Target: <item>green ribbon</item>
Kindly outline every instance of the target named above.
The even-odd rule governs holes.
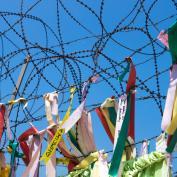
[[[77,170],[71,172],[65,177],[90,177],[92,169],[92,168],[90,165],[88,168]]]
[[[114,127],[116,126],[116,121],[117,115],[116,111],[114,107],[108,107],[108,110],[111,123],[115,126]]]
[[[130,65],[129,61],[128,63],[122,74],[118,77],[119,81],[121,82],[125,76],[129,71]]]
[[[168,153],[172,153],[174,149],[177,142],[177,128],[176,130],[170,142],[170,143],[166,149],[166,150]]]
[[[168,39],[169,47],[172,58],[172,63],[175,64],[177,63],[177,22],[175,22],[168,30]]]
[[[12,152],[11,153],[11,158],[10,163],[11,169],[9,175],[9,177],[11,177],[12,172],[15,168],[14,163],[15,165],[15,159],[16,157],[21,158],[25,157],[24,156],[24,154],[23,153],[19,153],[17,150],[19,143],[13,142],[15,141],[10,140],[9,143],[8,148],[10,148]]]
[[[127,140],[128,128],[130,119],[130,115],[131,99],[131,92],[128,96],[128,104],[124,120],[122,126],[117,142],[113,155],[111,162],[111,165],[109,171],[109,175],[113,177],[117,177],[118,171],[121,161],[123,153],[125,146],[126,138]]]
[[[77,149],[81,152],[82,152],[78,143],[76,140],[76,138],[75,138],[73,130],[70,130],[68,133],[69,137],[71,141]]]

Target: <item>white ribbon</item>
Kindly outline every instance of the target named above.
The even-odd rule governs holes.
[[[55,92],[51,93],[48,93],[44,95],[45,105],[46,114],[47,120],[50,126],[51,125],[56,123],[54,121],[52,115],[56,116],[57,120],[57,122],[59,121],[58,110],[58,94]]]
[[[7,111],[5,113],[5,117],[4,117],[7,130],[7,135],[9,140],[10,140],[14,139],[12,138],[12,134],[10,128],[9,115],[9,109],[7,109]]]
[[[127,104],[127,95],[125,94],[121,96],[120,96],[118,104],[118,109],[117,113],[116,126],[115,130],[114,143],[114,148],[113,148],[114,150],[117,143],[117,140],[119,136],[120,131],[122,126],[123,121],[125,116]]]
[[[78,121],[81,117],[82,116],[82,112],[84,108],[85,103],[85,99],[79,106],[70,116],[64,123],[61,127],[62,128],[66,131],[64,132],[67,133]]]
[[[139,155],[143,156],[147,154],[148,154],[149,141],[145,140],[144,140],[141,147],[141,154]]]
[[[99,157],[97,162],[95,162],[93,169],[91,173],[91,177],[109,177],[108,172],[109,172],[108,167],[107,159],[106,159],[104,154],[102,154],[104,153],[100,151],[99,153]]]
[[[55,93],[51,93],[47,96],[49,96],[49,100],[51,103],[51,111],[52,115],[57,116],[58,114],[58,93],[54,92]]]
[[[164,153],[165,151],[166,153],[167,143],[167,138],[165,137],[165,133],[161,134],[158,138],[157,136],[156,143],[156,151]]]

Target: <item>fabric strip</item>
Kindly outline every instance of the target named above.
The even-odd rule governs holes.
[[[4,128],[4,120],[5,122],[4,118],[6,109],[4,105],[2,104],[0,104],[0,142],[1,140]]]
[[[94,142],[92,130],[91,117],[90,113],[88,113],[85,109],[82,114],[82,116],[80,120],[79,119],[77,127],[78,135],[78,140],[79,146],[84,154],[85,155],[87,155],[91,153],[92,152],[96,151],[96,147]]]
[[[177,142],[177,129],[171,139],[170,144],[169,142],[168,146],[166,150],[168,153],[172,153],[174,149]]]
[[[38,177],[39,171],[39,158],[40,154],[39,154],[34,163],[31,169],[30,168],[29,177]],[[40,136],[38,135],[34,135],[33,138],[33,145],[32,152],[32,156],[31,160],[33,158],[36,152],[37,152],[40,145]]]
[[[101,111],[104,116],[106,122],[108,126],[111,133],[112,137],[114,137],[115,129],[114,125],[112,124],[110,119],[108,110],[105,108],[101,108]]]
[[[92,153],[81,161],[74,169],[75,170],[82,169],[86,168],[93,163],[98,160],[99,155],[98,152],[93,152],[95,153]]]
[[[126,89],[126,93],[129,94],[131,91],[131,100],[130,121],[129,125],[128,136],[130,136],[135,142],[135,129],[134,131],[135,125],[135,91],[134,89],[136,81],[136,70],[134,65],[131,59],[132,58],[128,58],[129,61],[130,59],[129,63],[130,61],[130,71],[127,85]]]
[[[51,159],[47,162],[46,167],[46,177],[56,177],[56,154],[54,153],[51,157]],[[52,139],[48,134],[48,141],[49,145],[50,143],[52,140]]]
[[[120,165],[123,152],[124,151],[125,143],[128,133],[128,127],[130,119],[131,102],[131,95],[129,95],[127,101],[128,99],[128,105],[125,116],[122,126],[120,133],[120,135],[117,141],[111,162],[111,165],[109,171],[109,175],[113,176],[111,177],[116,177],[118,173],[118,170]]]
[[[57,146],[61,140],[62,138],[63,133],[64,135],[64,129],[58,129],[51,141],[47,148],[42,156],[40,160],[44,160],[45,163],[47,163],[50,159],[54,153],[57,147]]]
[[[109,129],[109,126],[108,126],[104,116],[101,111],[101,108],[99,107],[95,109],[96,112],[101,121],[102,124],[108,136],[112,143],[114,143],[114,138],[111,133]]]
[[[177,63],[177,41],[176,43],[177,39],[177,20],[168,30],[168,39],[169,47],[172,58],[172,63],[175,64]]]
[[[85,103],[85,99],[80,105],[71,115],[61,126],[61,128],[65,130],[65,133],[67,133],[76,123],[81,118],[83,109],[84,109]]]
[[[20,135],[18,139],[20,146],[25,156],[23,159],[23,161],[24,161],[26,165],[28,165],[30,161],[30,154],[31,156],[30,152],[30,148],[31,149],[29,145],[28,146],[27,141],[29,137],[29,136],[34,135],[38,133],[38,131],[34,126],[30,128]]]
[[[99,153],[98,161],[96,162],[95,163],[93,169],[91,173],[91,177],[109,177],[108,172],[108,166],[106,158],[104,154],[100,152]]]
[[[162,130],[164,130],[164,131],[169,127],[171,122],[173,109],[175,98],[176,89],[177,83],[177,65],[173,65],[172,70],[170,72],[170,82],[168,90],[167,95],[164,111],[161,125]]]
[[[78,157],[82,157],[78,159],[81,160],[83,155],[83,153],[81,153],[80,148],[78,149],[76,145],[72,143],[77,141],[74,139],[74,141],[71,141],[71,136],[68,135],[67,138],[68,141],[73,151],[72,151],[75,156]],[[69,132],[70,132],[70,131],[69,130]],[[73,139],[73,136],[72,137]]]
[[[66,113],[62,121],[61,126],[67,121],[71,113],[72,106],[73,102],[74,94],[76,90],[76,88],[75,87],[71,87],[70,90],[70,103]]]
[[[172,119],[170,124],[166,131],[169,135],[173,135],[175,131],[177,128],[177,88],[176,90],[175,99],[173,108]]]
[[[33,177],[36,173],[36,170],[39,164],[40,153],[42,145],[42,141],[44,137],[45,133],[44,131],[41,135],[40,133],[40,141],[38,145],[37,145],[38,147],[35,152],[29,164],[24,172],[23,171],[22,177],[28,177],[30,172]]]
[[[114,139],[114,148],[113,148],[114,150],[117,143],[117,140],[119,136],[119,135],[122,125],[125,115],[127,107],[127,95],[125,94],[121,96],[120,95],[118,106],[117,116],[116,121],[116,125]]]
[[[168,38],[168,34],[164,32],[166,31],[162,30],[159,34],[157,38],[169,49]]]

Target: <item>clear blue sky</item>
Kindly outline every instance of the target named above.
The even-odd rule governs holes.
[[[143,7],[140,9],[140,1],[125,0],[121,1],[105,0],[103,8],[102,18],[102,22],[106,31],[111,32],[123,18],[127,16],[131,11],[135,7],[130,16],[125,19],[120,25],[119,29],[128,25],[131,27],[137,27],[147,31],[145,22],[148,21],[147,27],[152,39],[156,39],[158,34],[161,29],[167,29],[176,19],[176,9],[172,1],[167,0],[159,1],[150,9],[154,0],[145,0],[143,5],[145,12],[143,12]],[[59,14],[62,39],[64,43],[78,39],[91,36],[99,36],[101,33],[101,26],[96,15],[100,15],[100,10],[101,0],[86,0],[82,1],[90,7],[97,14],[95,15],[75,0],[58,1],[59,7]],[[57,26],[57,1],[33,1],[24,1],[23,10],[24,14],[36,2],[39,3],[27,13],[43,20],[46,25],[47,33],[46,35],[44,25],[39,21],[28,18],[23,18],[23,24],[26,38],[29,41],[28,46],[37,45],[45,48],[47,43],[49,49],[51,46],[56,53],[63,54],[59,43],[59,32]],[[45,78],[40,78],[37,74],[32,63],[30,63],[20,90],[21,96],[27,98],[31,98],[35,95],[40,95],[49,92],[54,91],[55,87],[60,89],[67,87],[64,81],[58,86],[62,78],[63,60],[59,60],[55,62],[59,69],[52,64],[42,70]],[[2,35],[3,47],[1,42],[0,56],[5,56],[12,52],[25,47],[24,42],[21,38],[22,31],[19,23],[13,24],[21,18],[17,15],[10,15],[5,12],[21,13],[20,9],[21,1],[16,0],[12,1],[8,0],[2,0],[0,8],[1,13],[0,24],[0,32],[7,31],[3,37]],[[136,50],[150,42],[146,35],[140,31],[129,30],[128,32],[122,31],[115,33],[104,48],[103,53],[116,62],[120,62],[126,57],[132,54],[132,50]],[[161,130],[160,126],[162,118],[156,103],[153,99],[142,100],[136,100],[136,142],[160,134]],[[137,75],[141,80],[145,80],[155,74],[155,70],[153,56],[153,47],[150,45],[142,50],[141,53],[137,53],[132,57],[134,64],[140,64],[136,66],[137,71]],[[106,82],[103,81],[91,86],[87,101],[87,105],[95,104],[103,102],[106,98],[116,94]],[[98,150],[103,149],[106,151],[112,149],[112,145],[103,129],[95,112],[92,112],[92,116],[94,135]],[[64,53],[68,54],[76,51],[91,50],[98,37],[92,37],[87,39],[74,42],[68,45],[64,45]],[[103,56],[99,56],[97,61],[99,67],[95,70],[100,73],[100,68],[104,69],[111,67],[108,71],[108,74],[103,73],[103,77],[108,78],[109,74],[116,76],[108,81],[116,88],[119,95],[121,92],[115,71],[111,65]],[[80,62],[93,67],[93,61],[91,57],[80,57],[78,64],[81,70],[81,81],[87,80],[92,74],[91,70]],[[44,115],[43,99],[41,98],[34,102],[31,100],[28,107],[33,117]],[[28,52],[24,50],[11,58],[7,57],[4,61],[7,67],[12,68],[23,62],[23,61]],[[157,57],[158,69],[159,72],[169,68],[171,64],[171,57],[168,50],[161,55]],[[37,53],[41,50],[39,49],[30,49],[30,54],[33,55],[33,59],[40,69],[51,60],[40,59],[47,56],[43,53]],[[12,93],[13,86],[9,75],[4,80],[4,74],[1,80],[1,97]],[[169,73],[166,72],[159,77],[160,91],[161,95],[165,96],[167,91],[169,80]],[[64,89],[65,93],[60,95],[60,110],[66,110],[68,103],[62,103],[68,99],[68,89]],[[10,118],[12,120],[23,120],[25,116],[20,106],[19,115],[15,107]],[[145,83],[151,91],[157,92],[156,78],[154,77]],[[30,126],[27,122],[19,125],[16,133],[17,137]],[[33,123],[40,130],[46,127],[47,123],[45,117],[41,120]],[[137,89],[137,98],[150,95],[145,90]],[[154,44],[156,54],[163,51],[162,45],[158,41]],[[70,85],[75,84],[70,71],[67,67],[67,80]],[[21,68],[21,64],[11,75],[14,81],[16,81]],[[65,168],[58,168],[58,175],[66,174]],[[21,174],[25,167],[20,165],[17,170],[17,174]],[[75,63],[70,61],[75,70],[78,77],[79,71]],[[41,166],[40,176],[45,176],[45,168]],[[24,90],[26,81],[31,79],[35,76],[29,84],[26,90]],[[10,99],[9,95],[0,101],[5,103]],[[76,94],[74,104],[75,109],[78,105],[78,100]],[[154,141],[150,143],[151,151],[155,150]],[[145,13],[150,10],[150,19],[146,19]],[[117,65],[116,70],[119,74],[123,70]],[[8,30],[10,25],[14,25],[14,30]],[[2,68],[2,73],[6,72],[4,64]],[[79,56],[90,54],[82,52]],[[34,93],[30,95],[31,91],[37,87]],[[57,55],[47,52],[49,56]],[[162,108],[164,108],[164,101],[162,98]],[[134,17],[136,19],[129,25],[129,24]],[[48,84],[45,79],[50,81],[51,85]],[[143,65],[139,63],[146,61]],[[176,165],[176,160],[172,163]],[[59,114],[62,118],[63,113]],[[64,101],[61,100],[64,95]],[[138,9],[141,11],[137,14]],[[64,7],[69,11],[65,11]],[[156,24],[154,28],[153,24]]]

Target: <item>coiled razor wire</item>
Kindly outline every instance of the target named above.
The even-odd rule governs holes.
[[[168,75],[171,62],[170,56],[168,51],[157,39],[158,34],[162,29],[167,30],[170,25],[176,20],[177,14],[177,2],[174,0],[163,1],[157,0],[125,0],[121,2],[116,2],[103,0],[91,1],[72,0],[68,1],[60,0],[54,0],[49,3],[41,0],[28,2],[21,0],[9,6],[10,1],[4,1],[3,5],[0,9],[0,59],[1,69],[0,73],[1,85],[1,91],[0,95],[2,103],[6,103],[11,99],[13,88],[15,88],[18,76],[27,56],[31,57],[20,88],[17,93],[17,97],[25,97],[28,101],[28,105],[27,109],[23,109],[23,105],[15,105],[10,116],[10,123],[15,141],[20,133],[19,128],[24,129],[28,127],[28,122],[33,122],[36,126],[40,126],[41,122],[46,125],[44,110],[43,95],[47,92],[57,91],[59,94],[59,111],[62,117],[66,111],[69,101],[69,90],[71,86],[76,86],[76,91],[73,110],[81,101],[82,97],[81,93],[83,84],[86,81],[92,76],[98,74],[99,76],[99,81],[89,87],[87,106],[89,111],[92,111],[103,102],[106,97],[114,95],[117,98],[125,92],[126,78],[122,81],[118,79],[126,66],[125,57],[131,57],[137,69],[137,81],[136,85],[137,95],[137,100],[142,106],[145,102],[150,101],[151,105],[157,113],[159,122],[162,116],[166,92],[168,85]],[[4,148],[9,143],[4,130],[1,148]],[[159,9],[166,7],[161,14]]]

